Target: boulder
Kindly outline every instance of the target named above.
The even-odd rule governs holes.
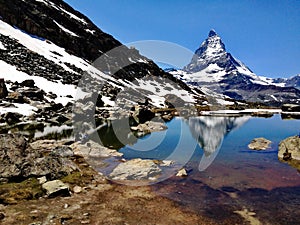
[[[177,172],[176,176],[181,177],[187,176],[188,174],[185,168],[183,168]]]
[[[30,177],[39,177],[46,176],[50,179],[55,179],[65,175],[67,175],[78,169],[76,165],[72,161],[62,157],[61,156],[50,151],[45,150],[42,146],[36,145],[36,148],[32,148],[28,143],[26,139],[20,134],[0,134],[0,178],[8,180],[23,180]]]
[[[70,187],[62,182],[63,181],[58,180],[55,180],[47,182],[43,184],[42,183],[42,188],[45,190],[48,197],[65,196],[70,196],[69,188]]]
[[[271,141],[261,137],[260,138],[256,138],[252,140],[250,144],[248,146],[249,149],[256,150],[265,150],[269,148],[270,148],[270,144],[272,143]]]
[[[9,93],[7,97],[5,98],[9,101],[15,103],[27,103],[27,101],[21,93],[17,92],[13,92]]]
[[[24,116],[18,113],[8,112],[1,116],[2,117],[2,121],[3,119],[7,124],[12,125],[17,123],[21,121],[20,118],[21,118]]]
[[[19,88],[19,92],[23,94],[22,95],[27,97],[32,100],[37,101],[43,101],[44,99],[45,92],[43,90],[36,88],[28,88],[30,89],[20,90]]]
[[[31,79],[27,79],[29,80],[23,80],[25,81],[21,82],[21,86],[26,87],[28,87],[33,88],[35,85],[35,81]]]
[[[129,160],[123,163],[120,163],[112,172],[109,176],[112,180],[155,180],[157,176],[161,173],[161,169],[152,161],[154,160],[147,160],[139,159],[140,158],[136,159]]]
[[[0,99],[3,98],[4,98],[8,95],[8,91],[6,86],[5,83],[4,79],[2,78],[0,78]]]
[[[284,140],[280,142],[279,146],[278,157],[280,160],[289,161],[298,161],[300,165],[300,137],[298,136],[291,136],[293,137],[289,137]],[[299,167],[297,168],[300,168],[300,166]]]

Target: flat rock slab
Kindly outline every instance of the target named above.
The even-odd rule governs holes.
[[[248,146],[249,149],[254,150],[265,150],[269,148],[270,148],[270,144],[272,143],[271,141],[261,137],[260,138],[256,138],[252,140],[250,144]]]
[[[112,180],[155,180],[157,176],[161,173],[161,169],[151,160],[136,159],[132,159],[132,160],[127,161],[118,165],[112,172],[109,176]]]
[[[69,186],[63,183],[62,181],[58,180],[52,180],[54,181],[50,181],[43,184],[42,187],[46,192],[48,197],[63,196],[68,196],[70,195],[69,190]]]
[[[97,158],[97,157],[101,158],[114,157],[119,157],[123,155],[123,154],[114,149],[110,149],[99,144],[93,141],[89,140],[87,143],[83,144],[77,142],[73,144],[70,146],[72,150],[73,150],[75,155],[79,155],[85,157],[93,157]]]

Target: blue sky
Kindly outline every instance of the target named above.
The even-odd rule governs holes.
[[[300,0],[197,0],[154,0],[150,1],[140,0],[65,0],[70,5],[87,16],[101,29],[110,34],[123,43],[145,40],[159,40],[173,42],[189,49],[194,52],[208,35],[209,30],[213,28],[221,37],[228,51],[234,56],[242,61],[257,74],[272,77],[289,77],[300,73]]]

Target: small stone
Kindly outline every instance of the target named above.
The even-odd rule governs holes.
[[[73,192],[77,194],[82,192],[82,187],[78,186],[76,186],[73,188]]]
[[[68,204],[64,204],[64,207],[62,208],[66,209],[70,206]]]
[[[173,163],[174,165],[174,161],[170,160],[163,160],[161,164],[159,165],[163,166],[168,167],[172,165]]]
[[[188,175],[186,169],[185,168],[181,168],[183,169],[179,170],[177,174],[176,175],[176,176],[181,177],[187,176]]]
[[[47,180],[46,176],[42,176],[44,177],[37,178],[39,182],[39,184],[43,184],[47,182]]]

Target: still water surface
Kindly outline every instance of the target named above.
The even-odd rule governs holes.
[[[270,118],[238,117],[198,117],[186,119],[182,118],[177,118],[167,123],[168,130],[155,133],[139,139],[135,142],[120,148],[120,152],[124,153],[124,158],[169,159],[180,160],[190,172],[186,178],[173,177],[151,186],[157,193],[174,200],[184,207],[205,216],[224,223],[239,223],[239,218],[234,211],[250,211],[256,214],[252,217],[258,218],[262,224],[300,224],[300,173],[294,168],[285,163],[279,161],[277,155],[279,142],[287,137],[300,134],[300,120],[282,120],[278,114]],[[272,141],[271,149],[263,151],[257,151],[249,150],[247,146],[255,137],[264,137]]]

